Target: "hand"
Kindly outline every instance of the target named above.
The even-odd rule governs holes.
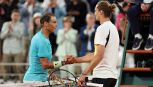
[[[77,82],[79,87],[82,87],[85,82],[85,77],[86,79],[87,75],[81,75],[78,81],[79,82]]]
[[[76,58],[71,55],[69,55],[65,56],[65,60],[64,58],[65,64],[71,64],[76,63]]]

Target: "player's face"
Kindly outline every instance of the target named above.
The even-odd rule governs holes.
[[[56,29],[57,25],[57,21],[55,16],[53,16],[52,15],[51,20],[49,24],[49,29],[47,29],[51,32],[54,32]]]

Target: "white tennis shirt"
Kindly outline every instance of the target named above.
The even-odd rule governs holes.
[[[105,48],[104,55],[102,59],[98,65],[94,68],[93,73],[93,77],[100,78],[116,78],[116,80],[118,76],[117,67],[119,56],[119,37],[118,32],[114,24],[111,23],[111,21],[107,21],[105,22],[98,27],[96,31],[94,44],[99,44],[105,46],[106,42],[107,44],[108,45]],[[107,39],[106,39],[108,36],[109,33],[109,37],[108,44],[107,41]]]

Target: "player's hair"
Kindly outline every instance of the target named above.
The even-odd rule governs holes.
[[[110,17],[115,8],[115,4],[110,4],[108,1],[104,0],[103,1],[99,1],[97,4],[97,8],[100,12],[102,10],[104,13],[105,17]]]
[[[56,15],[49,13],[47,13],[41,17],[40,22],[42,26],[44,23],[45,22],[50,22],[51,21],[51,17],[55,16]]]

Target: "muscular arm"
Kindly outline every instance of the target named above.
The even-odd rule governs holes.
[[[73,62],[65,61],[53,61],[51,62],[47,59],[49,58],[40,58],[40,63],[41,63],[43,68],[46,69],[51,69],[58,68],[65,65],[70,64],[74,63]],[[54,67],[54,63],[55,63],[60,62],[61,62],[61,66],[58,66],[57,68],[56,64],[55,65]]]
[[[80,57],[76,59],[76,63],[82,63],[87,62],[91,62],[92,58],[93,60],[94,54],[95,53],[91,53],[87,55],[86,56]]]
[[[50,61],[46,58],[40,58],[40,63],[41,63],[43,68],[46,69],[53,69],[54,67],[53,62],[48,62]]]

